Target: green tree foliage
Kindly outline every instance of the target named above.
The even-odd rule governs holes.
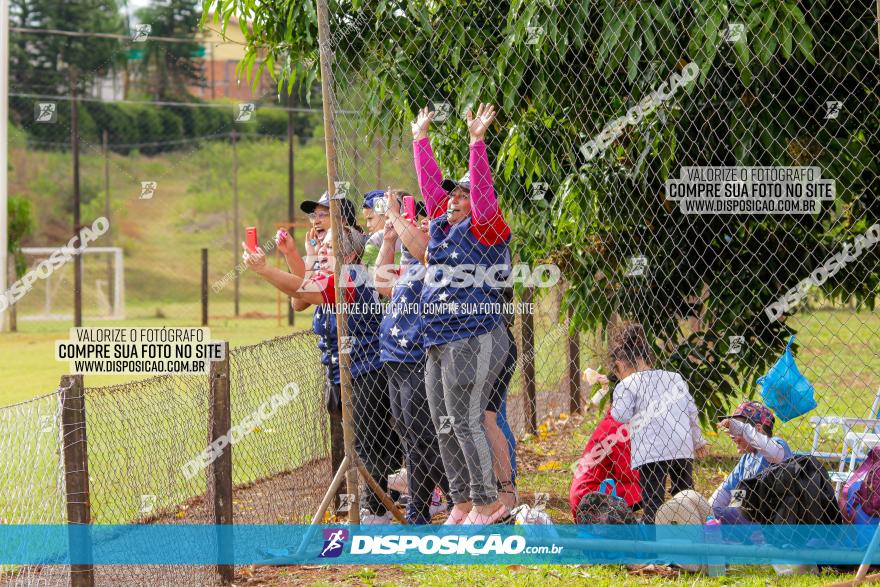
[[[398,138],[408,129],[416,108],[429,102],[449,101],[459,114],[475,102],[495,101],[501,108],[490,149],[503,206],[515,232],[512,248],[524,261],[556,261],[570,284],[565,300],[574,306],[574,328],[601,328],[615,315],[640,320],[654,336],[662,364],[683,373],[706,417],[714,417],[731,394],[752,391],[755,380],[780,353],[792,325],[769,320],[763,309],[880,217],[880,183],[874,6],[866,0],[683,0],[388,1],[330,0],[335,77],[359,87],[336,87],[336,98],[357,104],[372,132]],[[814,216],[683,215],[664,195],[664,182],[686,165],[812,165],[837,182],[836,199]],[[266,70],[289,89],[308,88],[319,72],[313,58],[317,45],[316,8],[311,1],[203,0],[203,14],[213,10],[222,25],[235,13],[252,24],[241,72],[252,80]],[[587,162],[577,147],[691,61],[699,66],[699,79],[639,123],[627,126],[606,151]],[[862,255],[826,283],[825,294],[836,300],[854,299],[873,308],[880,280],[877,250]],[[456,119],[433,133],[433,144],[445,169],[460,173],[467,167],[464,123]],[[626,278],[630,258],[637,254],[649,258],[649,279]],[[535,182],[549,183],[554,193],[550,203],[528,197]],[[832,122],[824,118],[826,100],[842,100],[844,114]],[[729,336],[745,336],[744,351],[727,355]],[[722,36],[730,23],[742,24],[744,35],[737,41]],[[256,66],[258,55],[267,55],[265,65]]]
[[[33,220],[30,201],[21,197],[12,196],[8,198],[7,204],[8,222],[8,233],[7,252],[13,257],[16,277],[21,277],[27,270],[26,260],[21,251],[23,240],[33,232]]]
[[[10,91],[68,95],[71,66],[77,71],[78,84],[81,89],[87,88],[117,65],[122,57],[119,40],[49,34],[17,34],[10,40]],[[59,2],[55,0],[10,0],[10,26],[30,28],[111,33],[124,33],[123,23],[116,0],[78,0],[74,2]]]
[[[198,0],[163,0],[140,9],[136,13],[139,22],[151,25],[151,35],[184,39],[193,38],[193,43],[148,42],[144,43],[144,58],[138,62],[138,71],[147,82],[148,93],[156,99],[190,99],[187,86],[201,84],[204,80],[200,66],[195,57],[199,44],[194,41],[200,20],[199,5]]]

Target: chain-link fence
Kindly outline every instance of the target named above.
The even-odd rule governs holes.
[[[62,524],[67,522],[67,505],[88,503],[92,524],[217,524],[213,493],[220,490],[213,480],[210,464],[201,457],[213,440],[212,425],[216,417],[211,405],[217,395],[207,375],[167,375],[123,385],[84,389],[88,468],[74,468],[74,476],[87,476],[88,500],[65,490],[65,458],[75,438],[61,435],[62,391],[0,410],[4,431],[3,494],[0,515],[4,524]],[[313,334],[302,332],[231,350],[227,373],[231,426],[221,430],[233,446],[229,485],[234,524],[304,523],[315,512],[332,474],[330,436],[323,401],[323,377]],[[95,570],[95,583],[109,585],[173,584],[178,585],[210,585],[219,581],[214,567],[154,565],[100,565]],[[3,585],[66,584],[70,573],[65,566],[5,568]],[[200,547],[181,543],[180,549]]]
[[[288,406],[241,441],[232,468],[239,517],[262,522],[305,520],[333,475],[328,431],[308,425],[328,408],[333,422],[341,411],[343,366],[352,373],[351,417],[357,455],[382,491],[360,490],[360,506],[362,522],[391,522],[382,492],[404,505],[408,521],[502,521],[519,502],[526,517],[542,509],[555,522],[609,520],[596,493],[605,478],[615,479],[620,495],[648,522],[704,523],[708,515],[734,521],[836,523],[871,518],[849,481],[880,437],[880,356],[877,343],[878,243],[880,239],[876,8],[867,2],[605,2],[484,3],[332,4],[322,57],[333,56],[330,106],[335,117],[337,191],[356,203],[346,224],[355,225],[365,188],[387,183],[400,193],[373,193],[363,200],[370,243],[352,230],[341,236],[348,339],[336,340],[332,239],[311,244],[309,275],[297,274],[290,296],[315,310],[320,359],[309,336],[292,366],[278,362],[290,349],[279,340],[241,350],[231,358],[232,421],[253,412],[292,379],[301,389]],[[162,522],[217,514],[192,500],[204,492],[173,472],[199,451],[210,407],[194,389],[164,378],[143,383],[140,394],[87,392],[88,409],[107,412],[95,433],[95,514],[131,521],[148,500]],[[281,72],[311,82],[315,67],[314,19],[309,10],[282,32],[264,25],[278,17],[263,5],[252,7],[257,50],[266,44]],[[148,427],[121,452],[154,468],[103,483],[99,478],[130,467],[111,450],[141,416]],[[380,135],[384,159],[411,176],[382,176],[368,157]],[[377,268],[396,264],[395,273],[376,271],[370,283],[354,265],[370,253]],[[150,414],[162,424],[167,457],[154,450]],[[790,475],[783,495],[763,491],[780,469]],[[668,497],[686,488],[703,495],[677,499],[687,508],[668,507]],[[846,485],[851,502],[839,511],[834,502]],[[214,2],[220,13],[238,8],[238,2]],[[319,226],[327,211],[316,205],[311,222]],[[546,442],[537,447],[523,432]]]
[[[357,332],[351,336],[352,412],[360,457],[377,481],[401,462],[396,436],[409,454],[407,473],[421,475],[408,492],[420,491],[409,519],[425,522],[435,485],[460,505],[455,519],[483,522],[517,502],[501,424],[496,426],[506,364],[512,364],[504,317],[491,306],[504,300],[503,286],[490,284],[489,271],[506,266],[518,297],[540,305],[550,290],[523,278],[544,263],[556,268],[564,281],[563,311],[546,321],[515,304],[520,355],[533,356],[551,384],[568,390],[576,411],[591,411],[596,436],[578,434],[579,447],[561,446],[547,475],[522,480],[530,490],[550,494],[554,521],[572,521],[578,504],[565,500],[572,476],[605,475],[633,488],[625,496],[651,522],[669,495],[691,488],[702,494],[690,521],[725,515],[744,476],[768,482],[759,472],[795,467],[803,475],[818,463],[832,470],[820,483],[821,497],[792,481],[788,498],[809,511],[811,501],[823,500],[815,520],[840,521],[827,507],[877,440],[878,361],[874,304],[878,291],[878,135],[876,7],[869,2],[670,2],[608,2],[412,3],[404,5],[331,3],[320,54],[330,65],[329,96],[335,127],[336,191],[382,217],[367,227],[380,251],[377,265],[399,264],[401,276],[376,280],[377,293],[391,299],[390,313],[359,313],[356,304],[377,294],[353,285],[348,328]],[[248,50],[267,50],[275,57],[281,79],[303,80],[300,67],[314,68],[314,23],[304,17],[283,32],[271,32],[272,9],[252,6],[259,31]],[[364,163],[354,154],[379,137],[397,160],[413,164],[413,174],[391,194],[363,194]],[[542,385],[534,367],[520,358],[509,400]],[[787,503],[746,503],[753,517],[776,509],[776,520],[806,520]],[[597,348],[585,354],[564,335],[545,336],[561,322]],[[361,505],[369,520],[390,520],[374,493],[367,490]],[[588,367],[596,384],[582,390],[570,373]],[[610,376],[614,391],[588,405]],[[396,232],[402,257],[379,230]],[[415,285],[417,309],[402,315]],[[239,2],[206,2],[224,13]],[[387,383],[390,406],[378,405]],[[408,489],[396,474],[392,491]],[[456,269],[473,279],[457,282]]]
[[[64,524],[67,520],[65,506],[63,457],[59,448],[62,442],[61,405],[59,394],[51,394],[1,409],[0,422],[2,426],[2,472],[0,482],[3,497],[0,503],[0,518],[3,524]],[[40,584],[41,579],[53,584],[67,584],[70,575],[69,568],[61,566],[27,567],[19,568],[0,566],[0,583],[21,585]]]

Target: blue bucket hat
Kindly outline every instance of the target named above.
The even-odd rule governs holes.
[[[384,197],[386,191],[377,189],[367,192],[364,196],[363,204],[363,208],[368,209],[373,209],[374,203],[377,198]]]

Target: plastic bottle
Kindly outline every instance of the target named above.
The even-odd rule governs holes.
[[[599,372],[591,368],[586,368],[583,373],[584,378],[591,387],[602,381],[602,377]],[[600,388],[592,397],[591,401],[594,406],[599,406],[602,400],[609,391],[609,386],[606,382]]]
[[[707,516],[704,530],[705,544],[720,544],[722,541],[722,536],[721,521],[717,519],[712,515]],[[717,558],[710,557],[708,563],[707,574],[713,577],[722,576],[726,573],[726,568],[725,564],[719,563]]]

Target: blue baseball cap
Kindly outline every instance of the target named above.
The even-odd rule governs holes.
[[[377,198],[384,197],[386,191],[377,189],[367,192],[364,196],[363,204],[363,208],[372,209]]]
[[[313,213],[318,206],[325,207],[329,209],[330,205],[330,196],[328,192],[324,192],[318,201],[308,200],[301,202],[300,209],[307,214]],[[344,198],[339,200],[342,214],[344,220],[347,225],[357,225],[357,217],[353,203],[349,200]]]

